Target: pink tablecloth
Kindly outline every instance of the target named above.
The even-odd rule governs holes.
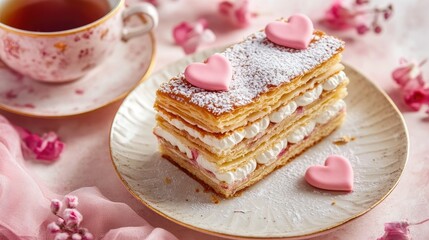
[[[404,114],[410,134],[411,150],[409,161],[399,184],[390,196],[373,210],[339,230],[317,239],[375,239],[383,234],[383,223],[402,220],[419,221],[429,217],[429,149],[428,145],[429,117],[422,112],[418,113],[410,112],[402,102],[397,90],[390,77],[391,70],[396,66],[400,57],[420,59],[429,57],[429,17],[427,13],[429,2],[415,0],[411,1],[393,1],[395,5],[395,13],[393,19],[389,22],[380,36],[370,35],[349,40],[343,61],[359,70],[388,92]],[[221,239],[189,230],[164,219],[143,206],[125,190],[114,171],[109,157],[108,140],[110,125],[120,102],[91,113],[59,120],[33,119],[0,112],[12,122],[36,132],[56,131],[66,143],[67,147],[60,160],[53,165],[45,165],[27,161],[23,163],[29,171],[48,187],[50,191],[60,194],[65,194],[82,187],[96,186],[102,194],[112,201],[126,203],[153,226],[163,228],[175,234],[179,239],[196,240],[206,240]],[[300,11],[316,18],[322,15],[322,10],[328,7],[328,1],[253,1],[252,5],[260,15],[248,29],[236,30],[226,28],[222,21],[216,22],[215,14],[217,1],[183,0],[173,1],[165,0],[160,8],[161,22],[157,30],[158,52],[156,64],[157,70],[184,56],[182,50],[172,44],[171,31],[173,26],[182,20],[193,21],[202,16],[207,17],[212,23],[211,27],[217,34],[218,40],[213,44],[202,49],[237,42],[249,33],[262,28],[268,21]],[[429,226],[420,225],[410,228],[414,239],[427,239],[429,235]],[[355,36],[354,34],[341,34],[340,37]],[[384,5],[389,1],[377,1],[380,5]],[[425,71],[425,75],[429,79],[429,71]],[[130,222],[130,226],[139,224]],[[424,70],[429,70],[428,64]],[[8,196],[0,195],[2,199]]]

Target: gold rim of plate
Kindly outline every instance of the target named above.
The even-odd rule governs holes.
[[[311,233],[301,235],[286,237],[265,237],[241,236],[222,233],[200,228],[180,221],[170,216],[169,216],[153,207],[138,196],[129,185],[119,172],[113,158],[112,149],[112,130],[117,116],[116,114],[110,126],[109,137],[109,152],[111,161],[115,171],[122,183],[130,194],[144,205],[161,216],[173,222],[189,229],[210,235],[231,239],[237,239],[241,240],[250,239],[277,239],[275,240],[284,239],[301,239],[326,234],[339,228],[349,223],[370,211],[386,199],[399,183],[409,158],[409,134],[404,117],[391,98],[387,94],[387,93],[371,81],[367,77],[345,63],[344,65],[349,69],[356,72],[361,75],[380,93],[385,97],[399,116],[406,135],[406,157],[404,165],[398,178],[390,190],[379,200],[367,209],[342,222],[321,230],[315,231]],[[167,68],[176,64],[181,60],[178,61],[163,68]]]
[[[124,92],[118,96],[109,101],[105,103],[101,104],[95,108],[81,111],[73,113],[60,115],[52,115],[34,114],[23,111],[20,111],[15,108],[12,108],[5,104],[0,103],[0,110],[19,115],[29,117],[39,118],[54,119],[59,119],[74,116],[78,116],[99,110],[100,109],[122,100],[125,97],[146,80],[147,80],[155,65],[155,59],[157,51],[157,45],[154,33],[152,31],[148,33],[152,46],[152,52],[150,61],[147,70],[143,75],[140,80],[135,83],[130,89]]]

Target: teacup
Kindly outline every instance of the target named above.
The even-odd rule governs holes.
[[[149,32],[158,24],[158,15],[156,9],[151,5],[147,3],[140,3],[127,7],[124,0],[107,0],[111,10],[103,17],[91,23],[74,29],[54,32],[37,32],[19,29],[0,23],[0,58],[4,63],[17,72],[36,80],[56,83],[69,81],[77,79],[86,74],[97,66],[113,52],[115,45],[121,41],[126,41]],[[126,26],[126,20],[134,15],[139,16],[143,23],[138,26]],[[8,1],[15,1],[13,0],[0,0],[0,7]]]

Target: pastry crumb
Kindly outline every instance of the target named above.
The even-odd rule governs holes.
[[[336,145],[344,145],[352,141],[355,141],[356,139],[356,137],[350,136],[344,136],[342,137],[337,139],[332,142]]]
[[[331,203],[332,206],[336,204],[335,200],[334,202],[333,200]]]
[[[218,199],[216,195],[212,194],[211,197],[211,201],[215,204],[219,204],[220,200]]]
[[[234,213],[241,213],[245,214],[247,212],[240,210],[235,210]]]
[[[172,181],[171,178],[167,177],[164,179],[165,184],[169,185],[169,183],[170,185]]]
[[[204,191],[203,189],[204,193],[208,193],[211,192],[210,188],[209,188],[205,186],[202,187],[204,187]]]

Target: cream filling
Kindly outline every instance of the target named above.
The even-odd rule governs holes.
[[[269,115],[270,121],[274,123],[279,123],[289,116],[291,115],[297,110],[298,106],[296,102],[295,101],[291,101],[286,105],[281,107],[277,110],[273,112]]]
[[[322,85],[318,85],[318,86],[306,92],[295,99],[296,104],[301,107],[306,106],[314,102],[318,99],[319,99],[323,91],[323,87]]]
[[[297,128],[284,139],[275,144],[274,147],[260,154],[253,159],[251,159],[245,164],[232,171],[222,172],[216,164],[207,160],[202,154],[199,154],[196,160],[199,166],[208,171],[212,172],[217,180],[225,182],[230,185],[236,182],[242,181],[248,177],[251,173],[255,171],[257,164],[269,165],[277,159],[279,155],[288,145],[288,143],[298,143],[311,134],[317,124],[325,124],[336,116],[340,111],[346,107],[344,100],[340,100],[327,107],[326,111],[320,114],[304,126]],[[171,134],[158,126],[154,130],[155,134],[163,138],[172,145],[176,147],[190,159],[193,159],[192,150]]]
[[[188,126],[181,121],[174,118],[170,118],[166,115],[159,111],[158,115],[175,127],[180,130],[185,131],[191,136],[200,140],[204,143],[214,148],[219,152],[226,150],[234,146],[240,142],[245,138],[253,138],[258,134],[266,130],[270,123],[269,117],[267,116],[244,128],[238,131],[235,131],[227,137],[221,138],[217,138],[211,135],[206,134],[204,135],[198,131]]]
[[[245,164],[239,167],[233,171],[224,172],[220,172],[219,168],[216,164],[209,161],[201,154],[199,154],[196,160],[199,166],[208,171],[212,172],[217,180],[226,182],[226,183],[231,185],[235,182],[244,180],[246,177],[256,169],[257,164],[256,160],[252,159]],[[184,153],[189,159],[193,159],[192,150],[185,145],[178,139],[170,133],[166,131],[161,127],[157,126],[154,130],[154,134],[161,137],[172,145],[178,148],[180,152]]]
[[[172,145],[178,148],[180,152],[185,153],[188,158],[191,159],[193,157],[191,149],[189,149],[189,147],[184,144],[178,139],[170,133],[158,126],[157,125],[154,129],[154,134],[164,139]]]
[[[321,113],[308,123],[304,126],[302,126],[296,129],[291,133],[284,139],[280,141],[271,149],[257,156],[256,159],[259,164],[269,165],[270,164],[277,159],[278,155],[288,146],[288,143],[296,144],[303,140],[310,135],[316,126],[318,124],[322,125],[328,123],[332,119],[342,110],[346,108],[346,103],[341,99],[331,105],[329,105],[323,113]]]
[[[278,155],[288,146],[288,142],[287,139],[284,139],[275,144],[273,148],[263,153],[259,154],[256,158],[257,163],[261,164],[268,165],[277,159]]]
[[[342,71],[327,80],[322,84],[298,97],[295,101],[291,101],[286,105],[281,107],[277,110],[259,120],[240,130],[234,131],[228,136],[221,138],[217,138],[209,134],[202,134],[198,131],[188,126],[178,119],[170,118],[160,112],[158,114],[172,125],[178,129],[186,132],[191,136],[200,140],[207,145],[211,147],[218,153],[222,154],[222,152],[230,149],[245,139],[253,138],[267,129],[270,123],[279,123],[294,113],[298,107],[306,106],[312,103],[318,99],[323,91],[331,91],[338,87],[346,78],[346,74]]]
[[[197,158],[197,160],[196,160],[200,166],[214,174],[217,180],[226,182],[226,183],[230,185],[236,182],[244,180],[247,176],[254,172],[257,166],[257,164],[256,160],[252,159],[245,164],[237,168],[233,171],[223,172],[219,172],[217,165],[213,163],[208,161],[200,154]]]
[[[338,87],[338,85],[339,85],[347,78],[346,74],[342,71],[337,74],[331,77],[326,81],[323,84],[323,90],[327,91],[331,91]]]

